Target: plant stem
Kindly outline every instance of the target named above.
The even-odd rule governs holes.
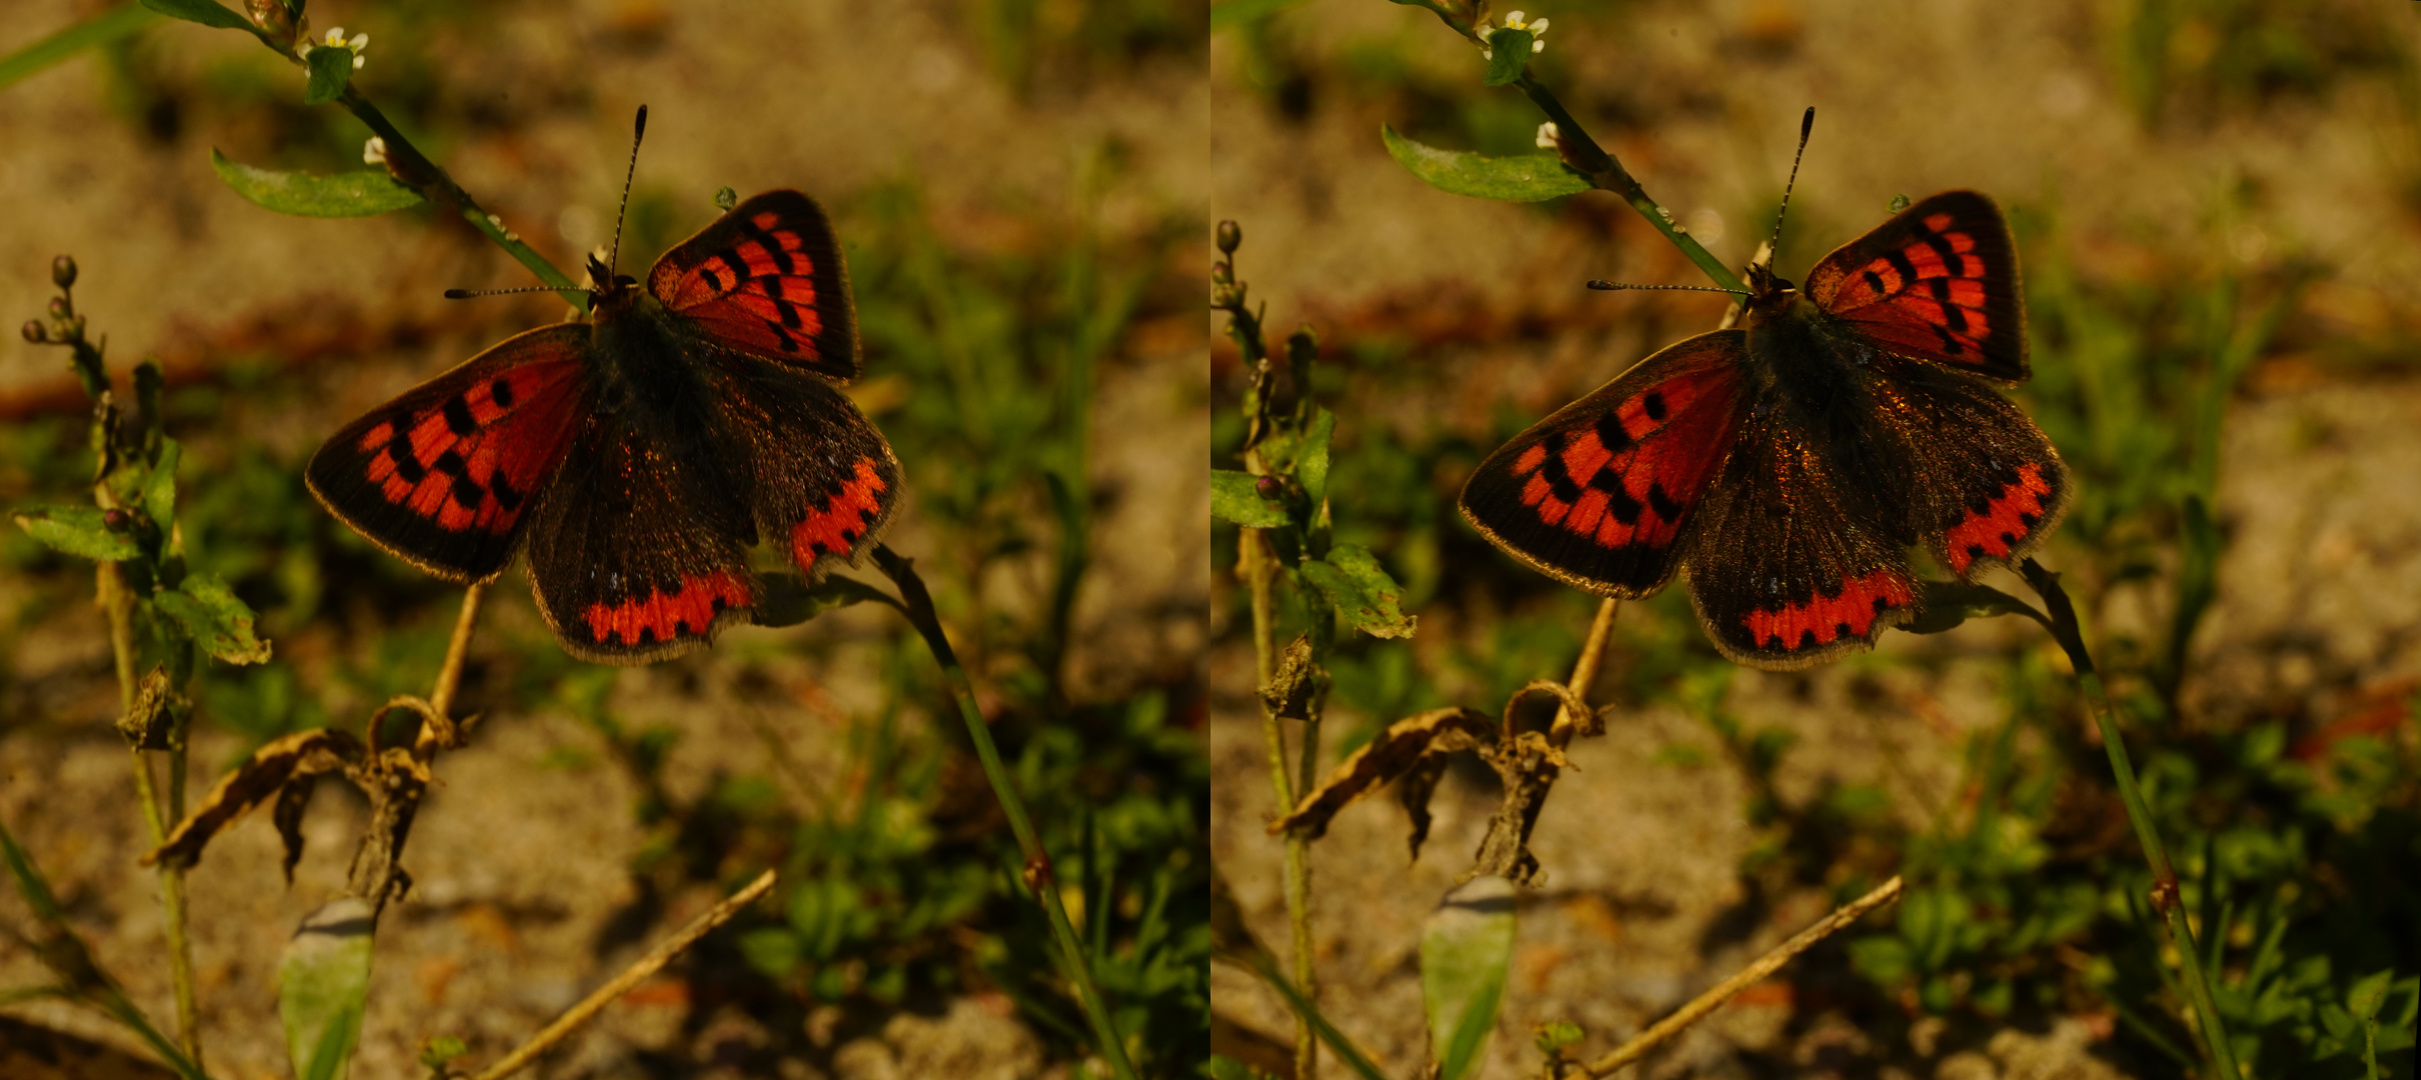
[[[2053,635],[2067,653],[2106,750],[2123,803],[2153,873],[2152,906],[2163,915],[2171,948],[2178,953],[2184,986],[2199,1023],[2199,1032],[2222,1080],[2242,1080],[2214,1000],[2188,920],[2178,897],[2178,881],[2142,794],[2111,705],[2084,641],[2074,607],[2055,575],[2029,557],[2020,570],[2045,602]]]
[[[1122,1080],[1137,1080],[1135,1071],[1105,1001],[1095,983],[1089,959],[1073,927],[1057,887],[1052,864],[1031,823],[1022,800],[975,703],[971,685],[935,613],[930,594],[909,560],[879,544],[874,552],[877,564],[901,592],[901,611],[920,634],[937,661],[985,772],[1025,858],[1024,881],[1044,911],[1061,951],[1063,964],[1093,1027],[1099,1051]],[[1094,912],[1090,917],[1107,918],[1108,912]]]
[[[1735,273],[1672,220],[1671,214],[1653,199],[1615,157],[1600,147],[1552,94],[1526,72],[1514,82],[1557,126],[1557,141],[1567,163],[1589,176],[1593,186],[1619,195],[1716,284],[1725,289],[1746,292],[1746,286]]]
[[[1593,686],[1620,602],[1618,598],[1608,596],[1602,600],[1568,685],[1573,697],[1585,704],[1589,690]],[[1593,717],[1573,714],[1570,704],[1561,704],[1549,732],[1549,742],[1559,750],[1567,746],[1573,736],[1594,723]]]

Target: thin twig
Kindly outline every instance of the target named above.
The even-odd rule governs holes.
[[[1597,674],[1620,603],[1619,598],[1607,597],[1602,600],[1568,685],[1573,698],[1584,705]],[[1549,740],[1558,750],[1567,746],[1574,734],[1597,734],[1601,730],[1593,714],[1585,710],[1577,716],[1568,702],[1560,706],[1549,732]]]
[[[750,884],[689,923],[505,1057],[476,1076],[476,1080],[500,1080],[531,1064],[537,1057],[558,1044],[623,994],[648,979],[706,934],[733,918],[744,908],[771,890],[778,880],[775,870],[767,869]]]
[[[1745,988],[1767,978],[1798,955],[1869,912],[1897,898],[1903,889],[1903,879],[1896,875],[1875,890],[1837,910],[1769,952],[1608,1055],[1582,1066],[1575,1075],[1599,1078],[1636,1061],[1707,1015]]]

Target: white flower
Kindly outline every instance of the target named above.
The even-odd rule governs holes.
[[[305,43],[304,54],[319,48],[345,48],[353,53],[352,66],[358,70],[364,66],[366,58],[362,55],[368,45],[369,35],[365,32],[354,35],[351,39],[345,38],[342,27],[332,27],[320,43]]]
[[[1537,146],[1543,149],[1559,149],[1559,129],[1556,123],[1552,121],[1541,123],[1538,129],[1535,141]]]
[[[374,165],[387,165],[387,149],[382,136],[373,136],[366,141],[363,155],[366,163]]]
[[[1541,37],[1548,27],[1550,20],[1543,17],[1533,21],[1525,21],[1525,13],[1516,9],[1506,14],[1502,29],[1508,29],[1528,32],[1533,38],[1531,45],[1533,53],[1543,52],[1543,41]],[[1499,28],[1483,24],[1475,30],[1476,35],[1483,43],[1488,42]],[[1483,44],[1482,51],[1485,58],[1493,59],[1493,47]]]

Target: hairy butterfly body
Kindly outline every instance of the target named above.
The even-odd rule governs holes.
[[[1993,388],[2027,378],[2027,352],[2014,245],[1998,208],[1984,195],[1957,190],[1928,198],[1818,261],[1803,290],[1754,266],[1742,326],[1700,335],[1670,346],[1516,437],[1481,464],[1460,496],[1463,515],[1496,545],[1559,580],[1604,596],[1641,597],[1659,590],[1686,565],[1694,606],[1709,637],[1729,659],[1767,669],[1797,668],[1870,647],[1883,630],[1915,616],[1920,592],[1906,552],[1921,545],[1963,580],[1990,564],[2018,562],[2054,529],[2071,493],[2068,473],[2048,438]]]
[[[644,286],[591,259],[592,320],[544,327],[512,337],[350,423],[322,446],[305,471],[310,489],[336,516],[392,554],[450,581],[488,582],[525,550],[538,607],[568,653],[600,663],[643,663],[702,646],[723,625],[746,618],[760,595],[746,552],[760,541],[773,543],[810,579],[871,549],[899,505],[900,467],[883,437],[837,387],[862,371],[854,318],[840,248],[820,207],[798,191],[776,190],[750,198],[659,259]]]

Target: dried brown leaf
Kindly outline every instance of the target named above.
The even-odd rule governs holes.
[[[139,681],[132,708],[116,722],[116,728],[135,750],[169,750],[178,718],[191,707],[186,698],[175,690],[163,666],[156,666]]]
[[[1312,648],[1309,637],[1301,634],[1283,650],[1271,681],[1258,691],[1263,701],[1275,716],[1284,719],[1309,720],[1324,677],[1312,661]]]
[[[197,862],[203,848],[212,837],[255,806],[277,795],[293,781],[308,783],[313,776],[342,769],[360,757],[363,746],[350,734],[336,729],[317,729],[286,736],[262,747],[211,790],[198,807],[177,825],[163,844],[140,861],[147,866],[164,860],[185,867]]]
[[[1409,773],[1425,759],[1489,746],[1498,735],[1497,723],[1485,714],[1462,707],[1436,710],[1398,721],[1339,765],[1316,790],[1304,795],[1293,812],[1269,826],[1272,835],[1298,829],[1311,838],[1322,836],[1329,821],[1340,809],[1389,781]]]

